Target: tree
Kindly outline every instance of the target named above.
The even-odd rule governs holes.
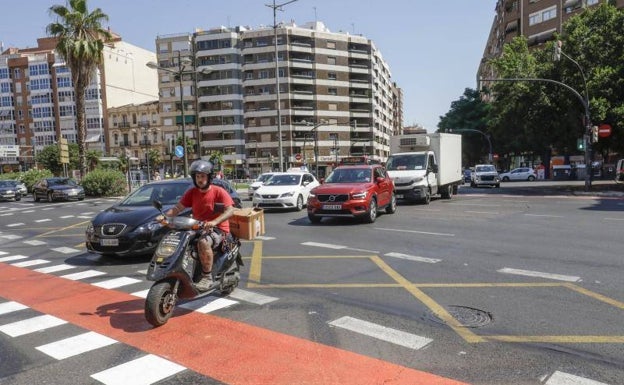
[[[102,21],[108,21],[108,16],[98,8],[89,13],[86,0],[68,0],[69,8],[62,5],[53,5],[49,10],[51,15],[56,16],[57,20],[46,27],[48,34],[58,39],[56,50],[63,59],[70,70],[75,93],[77,141],[79,152],[79,167],[81,178],[85,176],[87,167],[85,148],[86,131],[85,112],[85,92],[91,81],[97,68],[104,62],[103,51],[105,43],[111,40],[112,34],[102,27]]]
[[[480,131],[487,135],[488,121],[487,116],[490,105],[482,100],[478,91],[467,87],[460,99],[452,102],[450,110],[445,115],[440,117],[440,121],[438,125],[438,132],[450,132],[454,129],[471,129]],[[462,139],[462,163],[465,165],[472,165],[480,162],[483,153],[489,153],[489,146],[484,137],[479,135],[465,135]]]
[[[55,175],[61,175],[63,171],[63,167],[60,161],[60,151],[58,145],[50,145],[45,147],[37,153],[36,161],[46,169],[50,170]],[[69,154],[69,168],[75,168],[78,163],[78,145],[74,143],[70,143],[68,146]]]

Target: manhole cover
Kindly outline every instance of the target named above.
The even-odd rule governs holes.
[[[464,327],[473,328],[477,328],[485,326],[491,323],[493,320],[492,314],[486,311],[470,307],[463,306],[449,305],[446,309],[449,314],[454,318]],[[446,323],[439,318],[436,314],[429,313],[431,320],[441,323]]]

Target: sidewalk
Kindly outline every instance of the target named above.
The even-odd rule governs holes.
[[[500,193],[514,193],[536,194],[559,195],[591,196],[606,197],[624,197],[624,184],[618,184],[611,180],[596,180],[592,181],[590,190],[585,192],[585,181],[581,180],[564,181],[560,181],[544,180],[546,181],[522,182],[505,182],[501,183]]]

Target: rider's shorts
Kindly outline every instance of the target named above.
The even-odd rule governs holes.
[[[214,227],[211,231],[205,232],[201,237],[206,239],[207,241],[211,243],[211,247],[212,249],[216,249],[221,244],[223,240],[226,235],[227,234],[220,229],[216,227]]]

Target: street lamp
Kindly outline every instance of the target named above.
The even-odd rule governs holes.
[[[162,67],[154,62],[149,62],[145,65],[150,68],[164,71],[173,74],[178,77],[179,84],[181,119],[181,124],[183,147],[184,178],[188,176],[188,156],[186,134],[185,116],[184,112],[183,83],[182,75],[189,72],[187,70],[187,66],[191,65],[192,61],[190,57],[186,56],[182,59],[181,52],[177,50],[177,55],[178,63],[177,70],[173,70],[169,68]],[[206,67],[199,72],[205,74],[211,73],[212,69]]]
[[[475,129],[451,129],[448,131],[452,133],[455,132],[459,133],[466,132],[474,132],[478,133],[482,135],[487,139],[489,147],[488,159],[489,163],[492,163],[492,153],[493,155],[491,141],[489,135],[487,135],[483,132]]]
[[[281,106],[279,83],[279,70],[278,53],[277,30],[276,11],[286,5],[298,0],[291,0],[277,5],[275,0],[273,0],[272,4],[265,5],[273,9],[274,44],[275,52],[275,73],[276,101],[278,137],[278,146],[279,168],[280,173],[283,171],[283,145],[282,138],[281,115]]]

